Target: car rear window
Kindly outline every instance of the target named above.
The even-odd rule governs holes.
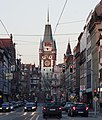
[[[75,104],[76,107],[85,107],[87,105],[83,104]]]
[[[70,106],[74,104],[72,103],[66,103],[66,106]]]
[[[31,106],[35,106],[35,104],[33,103],[27,103],[26,106],[30,107]]]
[[[58,102],[49,102],[51,103],[46,103],[45,106],[48,107],[54,107],[52,106],[58,107],[62,105]]]

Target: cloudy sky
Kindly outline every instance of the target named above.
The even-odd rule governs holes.
[[[9,34],[13,33],[13,42],[16,43],[16,48],[17,58],[21,58],[22,59],[22,63],[28,64],[29,63],[35,63],[37,67],[39,63],[39,47],[40,39],[43,39],[44,29],[45,29],[45,25],[47,22],[47,11],[49,7],[50,19],[50,23],[52,27],[52,33],[54,34],[53,38],[55,39],[57,48],[57,63],[62,63],[63,61],[63,56],[66,51],[67,47],[68,41],[70,41],[72,52],[77,42],[77,39],[79,35],[83,30],[86,20],[91,10],[94,10],[95,6],[99,3],[100,0],[0,0],[0,38],[5,37],[9,37]],[[56,25],[57,25],[57,29],[56,30]]]

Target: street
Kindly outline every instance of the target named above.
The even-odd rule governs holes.
[[[33,112],[25,112],[23,111],[23,107],[19,108],[18,107],[15,111],[9,112],[3,112],[5,113],[0,112],[0,120],[44,120],[42,116],[41,106],[39,107],[38,107],[37,111]],[[62,117],[60,120],[101,120],[102,115],[96,115],[96,117],[93,113],[89,114],[89,117],[80,117],[82,116],[71,117],[67,116],[67,113],[65,112],[63,112]],[[46,118],[46,120],[59,120],[59,118],[55,117],[50,117]]]
[[[25,112],[24,113],[23,108],[19,108],[14,111],[10,112],[0,113],[0,120],[37,120],[37,118],[39,115],[39,113],[37,112]]]

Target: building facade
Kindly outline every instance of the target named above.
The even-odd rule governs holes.
[[[12,87],[13,76],[12,72],[11,67],[13,65],[15,65],[16,56],[14,55],[16,54],[15,51],[15,44],[14,44],[12,39],[12,35],[11,34],[10,38],[0,38],[0,104],[2,104],[2,102],[6,101],[10,101],[12,97],[12,91],[11,93]]]

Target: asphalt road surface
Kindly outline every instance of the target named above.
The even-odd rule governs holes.
[[[33,112],[25,112],[23,111],[23,107],[19,108],[14,111],[10,112],[3,112],[5,113],[0,112],[0,120],[40,120],[44,120],[43,118],[42,115],[41,105],[40,107],[38,107],[37,111]],[[89,114],[89,117],[83,117],[79,116],[75,117],[70,117],[66,114],[68,113],[63,112],[62,118],[60,119],[57,117],[49,117],[45,119],[45,120],[101,120],[102,119],[102,115],[96,115],[96,116],[93,114]]]

